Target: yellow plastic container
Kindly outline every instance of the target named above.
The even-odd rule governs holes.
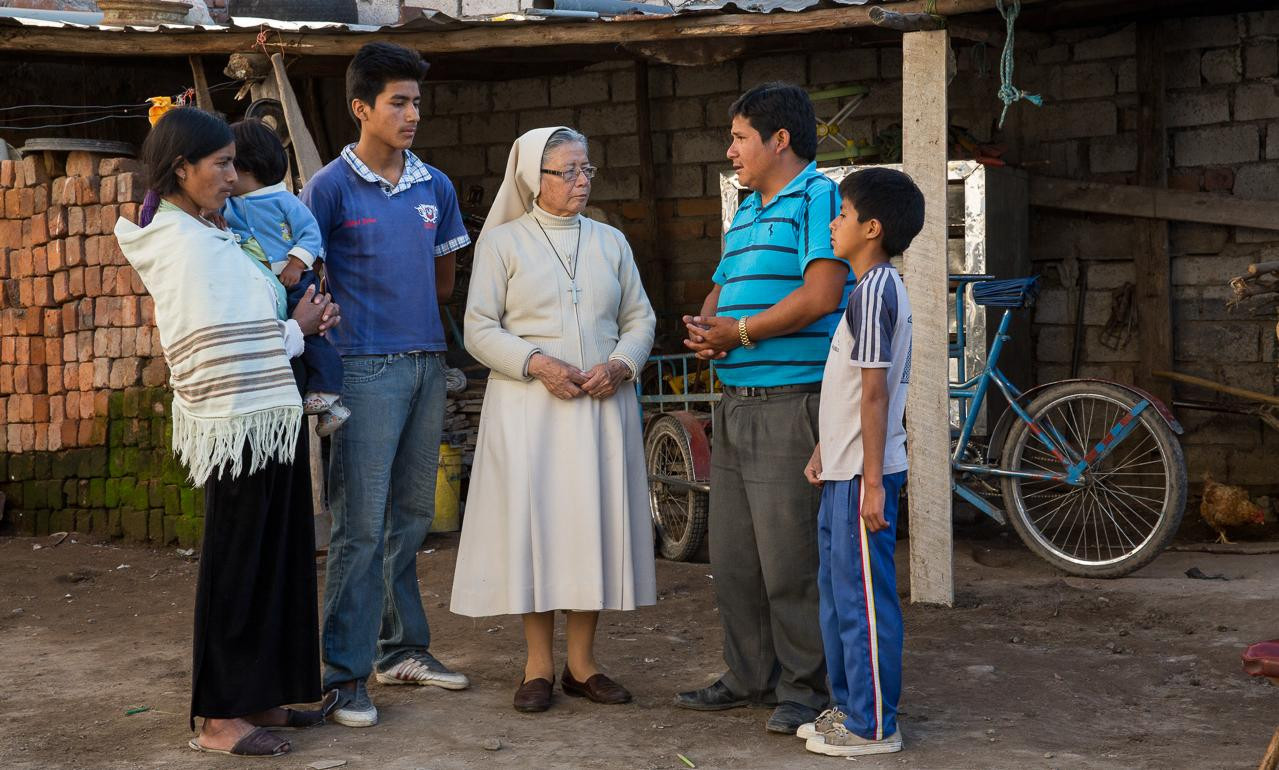
[[[445,442],[440,447],[435,496],[435,515],[430,532],[454,532],[460,530],[460,504],[462,451]]]

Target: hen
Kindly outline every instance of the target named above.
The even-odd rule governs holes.
[[[1209,473],[1205,473],[1203,495],[1200,509],[1200,513],[1205,522],[1219,534],[1219,543],[1231,543],[1227,536],[1224,529],[1249,524],[1265,524],[1264,510],[1250,499],[1246,491],[1240,487],[1219,483],[1213,480]]]

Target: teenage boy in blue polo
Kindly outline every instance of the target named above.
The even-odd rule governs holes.
[[[903,625],[894,564],[898,502],[907,471],[906,435],[903,420],[911,367],[912,314],[904,284],[889,259],[903,253],[924,225],[924,197],[913,181],[902,172],[877,167],[848,175],[840,185],[841,210],[831,225],[831,241],[835,255],[849,261],[857,281],[831,343],[822,383],[818,444],[804,472],[807,480],[822,491],[819,518],[819,555],[820,619],[834,706],[797,732],[810,752],[844,757],[900,751],[903,742],[896,721],[902,674]]]
[[[430,654],[430,631],[417,584],[416,556],[434,516],[435,483],[445,404],[444,338],[438,303],[453,291],[456,251],[470,244],[450,180],[410,152],[420,120],[420,83],[428,67],[416,52],[390,43],[370,43],[359,50],[346,71],[346,97],[360,129],[359,142],[348,146],[307,184],[301,197],[314,214],[324,239],[328,289],[342,304],[345,324],[328,335],[343,357],[343,398],[353,417],[333,439],[329,486],[333,523],[327,566],[323,618],[324,688],[332,693],[326,708],[334,722],[355,728],[377,724],[377,711],[367,693],[365,680],[373,672],[380,684],[427,684],[458,690],[470,684],[464,675],[452,672]]]

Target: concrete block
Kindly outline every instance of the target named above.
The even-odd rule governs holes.
[[[517,13],[520,9],[520,0],[461,0],[461,13],[464,18],[487,17],[511,13]]]
[[[1112,64],[1105,62],[1093,62],[1084,64],[1069,65],[1061,67],[1059,93],[1062,99],[1080,99],[1110,96],[1116,94],[1116,73]]]
[[[515,110],[547,107],[549,102],[548,80],[544,78],[528,78],[516,80],[496,82],[492,84],[492,102],[494,110]]]
[[[1115,103],[1107,101],[1069,104],[1047,104],[1041,107],[1020,103],[1013,109],[1019,110],[1024,129],[1028,137],[1047,141],[1113,135],[1118,131],[1118,112]]]
[[[1268,125],[1266,129],[1266,140],[1265,159],[1270,160],[1279,159],[1279,121]]]
[[[1270,163],[1243,166],[1238,169],[1235,176],[1234,194],[1241,198],[1256,200],[1279,200],[1279,166]]]
[[[1242,274],[1250,263],[1255,261],[1253,255],[1231,256],[1221,255],[1217,256],[1186,256],[1173,259],[1172,266],[1171,281],[1174,286],[1192,286],[1196,287],[1215,286],[1224,286],[1230,277]]]
[[[902,76],[902,52],[899,46],[879,48],[879,68],[880,78],[884,80],[900,80]]]
[[[1163,26],[1163,38],[1166,51],[1182,51],[1190,49],[1221,48],[1238,44],[1241,31],[1235,15],[1222,15],[1221,16],[1189,17],[1167,20]]]
[[[1229,121],[1229,101],[1227,92],[1222,90],[1177,93],[1169,95],[1166,104],[1166,124],[1172,128],[1223,123]]]
[[[1167,89],[1175,89],[1198,88],[1202,84],[1201,71],[1201,54],[1197,51],[1186,51],[1167,55],[1165,59],[1165,85]]]
[[[592,201],[631,200],[637,199],[639,195],[639,178],[638,171],[634,169],[620,169],[604,168],[595,178],[592,191]]]
[[[694,67],[681,67],[675,71],[675,94],[680,97],[719,93],[736,92],[740,91],[740,82],[737,62],[726,62],[717,65]]]
[[[1135,26],[1131,24],[1117,31],[1077,42],[1074,46],[1074,60],[1079,61],[1113,58],[1135,55],[1136,48]]]
[[[672,139],[672,163],[683,164],[707,162],[713,163],[724,162],[726,157],[727,143],[725,135],[717,130],[705,130],[675,133]]]
[[[1064,63],[1070,60],[1070,48],[1068,44],[1064,43],[1054,45],[1046,46],[1035,51],[1034,56],[1036,63],[1043,65]]]
[[[458,120],[461,143],[470,145],[477,144],[501,144],[509,151],[512,143],[519,134],[519,115],[513,112],[495,112],[489,113],[463,116]]]
[[[460,0],[404,0],[404,6],[407,8],[418,8],[437,11],[453,18],[461,18],[461,5]]]
[[[1252,12],[1245,15],[1247,34],[1251,36],[1262,35],[1279,35],[1279,10],[1271,10],[1267,11]]]
[[[1089,168],[1092,173],[1105,173],[1128,172],[1136,170],[1138,161],[1138,150],[1135,135],[1121,135],[1120,136],[1094,140],[1089,143]]]
[[[808,83],[807,68],[807,59],[802,53],[754,58],[743,61],[741,69],[741,90],[745,91],[762,83],[778,81],[802,86]]]
[[[1229,241],[1230,231],[1228,227],[1196,223],[1178,222],[1169,222],[1169,244],[1170,254],[1174,257],[1197,255],[1219,255]]]
[[[695,198],[703,195],[703,171],[701,166],[693,165],[663,165],[656,168],[656,189],[659,198]]]
[[[1132,93],[1136,92],[1137,88],[1136,63],[1134,59],[1126,59],[1118,64],[1116,71],[1117,79],[1116,92],[1123,94]]]
[[[417,150],[455,146],[460,143],[459,124],[459,119],[455,117],[432,116],[426,116],[420,125],[414,139],[413,149]]]
[[[1257,127],[1249,125],[1233,125],[1225,127],[1176,132],[1174,136],[1174,161],[1176,166],[1181,167],[1206,165],[1243,163],[1258,160],[1260,153],[1260,142]]]
[[[518,132],[521,134],[535,128],[559,125],[571,126],[581,130],[581,126],[574,126],[575,118],[573,110],[568,108],[559,108],[555,109],[543,109],[526,111],[519,113],[519,125]]]
[[[1258,361],[1260,352],[1259,329],[1254,325],[1234,323],[1211,323],[1202,322],[1182,324],[1174,338],[1174,358],[1179,361],[1214,362],[1233,364]]]
[[[1267,83],[1242,84],[1235,89],[1235,100],[1234,119],[1240,121],[1244,121],[1279,117],[1279,91],[1274,84]]]
[[[850,81],[873,80],[878,76],[878,56],[875,48],[849,48],[844,50],[815,52],[810,56],[808,83],[814,85],[833,83],[846,83]]]
[[[1244,51],[1245,76],[1249,79],[1256,79],[1274,77],[1279,70],[1279,47],[1274,40],[1249,42]]]
[[[587,73],[551,78],[549,86],[551,106],[568,106],[610,101],[609,82],[609,74],[604,72]],[[633,73],[626,73],[631,74],[633,83]]]
[[[1204,52],[1201,61],[1201,70],[1204,81],[1210,84],[1226,84],[1241,81],[1243,65],[1241,51],[1237,46],[1229,48],[1215,49]]]
[[[634,133],[637,118],[634,103],[580,108],[576,128],[589,137]]]
[[[672,131],[693,128],[701,128],[704,124],[704,106],[701,99],[669,99],[652,102],[651,113],[654,131]]]
[[[436,85],[433,92],[435,114],[455,114],[485,112],[491,110],[491,90],[489,82],[449,82]]]

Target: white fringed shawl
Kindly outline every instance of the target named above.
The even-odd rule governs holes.
[[[224,468],[234,478],[242,471],[245,441],[251,448],[250,473],[262,469],[269,461],[292,462],[302,416],[301,402],[285,349],[283,324],[276,315],[266,277],[239,248],[232,234],[203,224],[184,212],[164,206],[145,229],[121,217],[114,232],[128,261],[138,272],[155,303],[156,320],[173,390],[173,450],[189,469],[191,483],[201,487],[212,474]]]

